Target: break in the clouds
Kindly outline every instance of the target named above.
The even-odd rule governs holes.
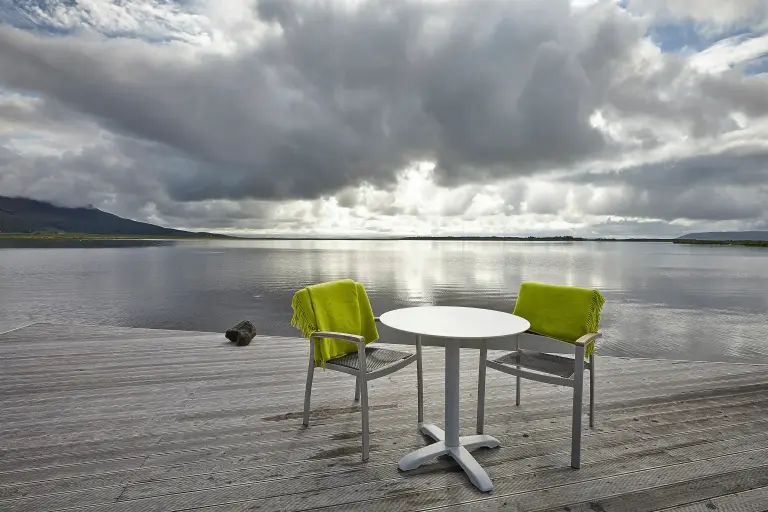
[[[67,205],[93,204],[114,213],[171,226],[241,233],[396,234],[480,234],[674,235],[688,230],[760,228],[768,225],[768,0],[719,1],[657,0],[486,0],[164,1],[42,0],[0,4],[0,193],[48,200]]]

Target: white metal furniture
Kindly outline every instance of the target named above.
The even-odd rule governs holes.
[[[404,352],[383,348],[373,343],[367,345],[363,336],[334,332],[316,331],[309,338],[310,343],[309,362],[305,391],[303,426],[309,426],[311,393],[314,371],[316,367],[314,357],[315,339],[334,339],[352,342],[358,344],[358,351],[326,361],[325,368],[356,376],[355,393],[355,401],[361,401],[362,429],[362,460],[366,461],[369,457],[369,433],[368,382],[375,379],[388,375],[409,365],[413,362],[417,363],[418,415],[418,424],[423,422],[423,383],[421,349],[420,343],[416,343],[416,353]]]
[[[477,431],[481,435],[484,430],[484,412],[486,367],[516,376],[516,405],[520,406],[521,390],[521,378],[573,388],[571,466],[576,469],[580,468],[580,456],[582,421],[583,378],[585,368],[590,370],[590,389],[589,424],[591,428],[594,424],[594,379],[595,357],[592,351],[588,362],[584,361],[586,351],[602,335],[598,333],[586,334],[573,343],[568,343],[531,333],[524,333],[517,337],[515,351],[492,360],[487,360],[487,346],[481,345],[478,384]],[[558,354],[572,354],[572,357],[566,357]],[[523,342],[528,348],[521,348]]]
[[[435,306],[398,309],[381,315],[381,323],[395,329],[417,335],[417,346],[421,345],[421,337],[439,338],[445,347],[445,431],[432,424],[421,424],[419,429],[437,442],[405,455],[399,462],[400,469],[405,471],[414,469],[426,462],[446,453],[456,460],[467,474],[474,485],[482,491],[492,491],[492,482],[485,471],[468,451],[480,447],[499,447],[498,440],[488,435],[459,436],[459,380],[460,374],[459,361],[460,349],[463,340],[493,339],[515,335],[529,329],[529,321],[508,313],[475,308]]]

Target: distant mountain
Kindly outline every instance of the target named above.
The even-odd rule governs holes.
[[[768,241],[768,231],[734,231],[730,232],[713,232],[691,233],[682,236],[677,239],[681,240],[692,240],[715,241]]]
[[[156,225],[135,221],[117,216],[92,207],[69,208],[56,206],[50,203],[24,198],[0,196],[0,233],[69,233],[98,235],[149,236],[173,236],[218,237],[221,236],[203,232],[192,232],[161,227]]]

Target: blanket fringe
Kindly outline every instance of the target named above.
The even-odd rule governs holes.
[[[605,301],[603,295],[598,291],[594,289],[591,300],[591,305],[586,327],[588,332],[598,332],[600,321],[600,313]]]
[[[599,328],[601,310],[605,302],[605,299],[601,293],[597,290],[593,290],[589,315],[586,323],[587,331],[591,333],[598,332]],[[585,357],[589,357],[595,350],[595,345],[594,343],[590,345],[585,353]]]
[[[299,306],[295,299],[292,303],[292,307],[294,311],[291,321],[291,325],[301,331],[304,338],[308,338],[318,329],[314,326],[304,310]]]

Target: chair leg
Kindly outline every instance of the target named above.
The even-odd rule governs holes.
[[[309,425],[310,406],[311,396],[311,391],[315,366],[314,355],[314,341],[310,340],[310,347],[309,362],[306,382],[304,403],[303,422],[304,427]]]
[[[476,431],[478,434],[482,434],[484,430],[484,412],[485,398],[486,376],[487,345],[485,340],[482,340],[479,356],[478,386],[477,399],[477,418]]]
[[[358,349],[360,357],[358,378],[360,382],[360,395],[362,423],[362,460],[367,461],[369,457],[369,415],[368,400],[367,377],[367,373],[365,357],[365,346],[361,344]]]
[[[590,373],[589,377],[590,385],[590,393],[589,416],[589,424],[590,428],[594,428],[594,415],[595,393],[595,358],[594,353],[590,355]]]
[[[516,375],[516,406],[519,406],[521,402],[521,377]],[[516,349],[517,353],[516,360],[518,364],[520,362],[519,347],[519,336],[516,336]],[[520,370],[519,364],[516,368]]]
[[[367,382],[364,382],[361,386],[361,403],[362,425],[362,460],[367,461],[369,457],[369,421],[368,398]]]
[[[356,402],[360,400],[360,377],[358,376],[356,377],[355,388],[355,392],[354,401]]]
[[[424,390],[423,374],[422,351],[421,336],[417,334],[416,341],[417,365],[417,388],[418,402],[417,421],[420,426],[423,422],[424,410],[424,400],[423,396]]]
[[[583,382],[584,366],[584,346],[575,346],[574,374],[574,379],[572,423],[571,468],[580,469],[580,458],[582,419]]]

